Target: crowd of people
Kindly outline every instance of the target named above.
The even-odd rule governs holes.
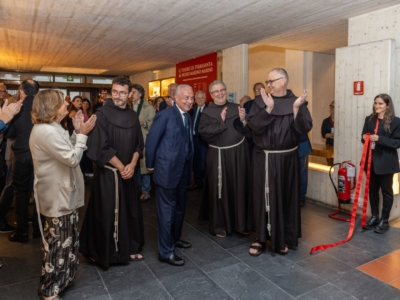
[[[182,230],[185,213],[187,190],[203,189],[202,199],[199,213],[199,220],[207,220],[210,234],[226,239],[234,232],[246,235],[253,231],[255,238],[248,252],[252,256],[261,256],[268,242],[271,251],[284,255],[291,249],[296,251],[301,233],[301,208],[305,203],[308,157],[312,149],[307,135],[313,125],[306,99],[307,91],[296,97],[288,87],[289,76],[283,68],[275,68],[270,71],[266,81],[267,91],[263,83],[256,83],[253,88],[254,100],[244,96],[238,105],[227,100],[227,87],[223,81],[216,80],[210,84],[208,91],[194,91],[190,85],[172,83],[168,88],[168,97],[157,97],[151,105],[146,99],[145,89],[122,75],[113,79],[110,91],[102,88],[98,103],[92,107],[91,102],[79,95],[70,100],[57,90],[39,90],[39,84],[33,80],[25,80],[21,83],[16,101],[11,102],[4,96],[5,86],[0,84],[0,133],[4,141],[6,157],[12,153],[13,160],[0,167],[5,178],[0,201],[0,233],[9,232],[10,242],[28,242],[28,204],[33,189],[35,201],[33,220],[33,238],[40,238],[42,247],[42,272],[38,291],[43,299],[60,299],[59,294],[73,284],[79,261],[79,253],[107,269],[111,265],[143,260],[144,230],[141,204],[150,199],[153,185],[156,204],[157,220],[158,260],[174,266],[183,266],[186,261],[175,253],[176,248],[190,248],[193,244],[182,239]],[[393,104],[389,95],[381,94],[374,99],[373,113],[366,118],[361,138],[364,143],[367,134],[372,146],[371,182],[369,192],[372,217],[364,228],[382,234],[389,229],[389,216],[393,202],[392,175],[400,171],[396,149],[400,147],[400,119],[395,116]],[[94,176],[81,231],[78,227],[79,216],[78,209],[84,205],[85,176]],[[328,143],[333,143],[333,103],[330,117],[324,123],[321,133]],[[17,228],[10,225],[5,218],[15,197]],[[379,217],[379,188],[383,195],[383,209]],[[206,104],[207,92],[213,100]]]

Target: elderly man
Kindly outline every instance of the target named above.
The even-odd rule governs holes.
[[[207,142],[203,140],[199,134],[199,126],[201,117],[203,110],[207,107],[206,100],[206,95],[204,91],[198,90],[195,95],[195,101],[197,106],[193,110],[192,116],[193,126],[193,134],[194,154],[193,165],[194,181],[194,185],[189,190],[202,189],[203,187],[203,183],[205,175],[206,159],[208,146]]]
[[[186,204],[185,196],[190,177],[193,154],[192,129],[190,118],[188,112],[191,108],[194,100],[192,88],[188,85],[179,85],[176,90],[175,101],[176,99],[176,105],[157,114],[150,129],[146,143],[146,165],[149,170],[154,171],[153,175],[153,179],[156,185],[156,201],[158,224],[157,234],[158,238],[159,260],[174,266],[183,266],[186,262],[175,254],[175,248],[190,248],[192,244],[181,240],[181,236]]]
[[[271,240],[272,250],[283,255],[287,253],[289,248],[295,249],[298,244],[298,239],[301,235],[300,204],[300,169],[299,158],[297,149],[300,135],[305,134],[312,129],[312,120],[305,99],[307,94],[306,90],[298,99],[287,87],[289,80],[286,70],[279,68],[275,68],[268,73],[268,78],[266,82],[271,92],[268,94],[261,88],[261,96],[257,96],[248,117],[247,127],[249,127],[253,135],[254,147],[252,164],[253,174],[253,202],[254,226],[257,239],[250,247],[249,254],[256,257],[261,254],[267,239]]]
[[[138,193],[138,185],[134,171],[143,150],[143,141],[141,129],[137,113],[127,106],[128,98],[132,96],[132,82],[126,77],[120,76],[113,79],[112,86],[112,99],[107,99],[105,105],[97,110],[96,114],[97,118],[96,126],[89,137],[87,155],[98,167],[94,177],[92,189],[82,228],[80,239],[80,250],[82,254],[99,263],[106,268],[113,264],[125,263],[145,259],[140,253],[144,244],[143,222],[141,205]]]
[[[203,111],[199,127],[199,132],[201,136],[209,145],[207,157],[207,167],[206,192],[205,190],[201,211],[206,214],[200,218],[206,220],[208,211],[210,232],[218,237],[223,238],[234,231],[245,232],[249,229],[247,225],[248,201],[249,156],[247,142],[244,136],[245,110],[237,104],[228,102],[227,97],[226,86],[224,82],[217,80],[210,84],[209,90],[214,101],[209,103],[209,106]]]
[[[165,97],[165,101],[161,102],[159,107],[159,111],[160,111],[173,106],[175,105],[175,98],[176,90],[178,86],[179,85],[175,83],[171,83],[168,87],[168,95],[169,96]]]

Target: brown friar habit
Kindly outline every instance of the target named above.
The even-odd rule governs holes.
[[[257,236],[260,242],[265,242],[269,235],[267,228],[268,220],[265,203],[266,169],[266,154],[264,150],[277,151],[291,150],[299,145],[299,136],[310,131],[312,127],[312,120],[306,102],[300,107],[295,120],[293,112],[293,104],[297,97],[288,89],[287,94],[281,97],[273,97],[275,104],[271,113],[266,112],[266,107],[261,96],[257,96],[250,112],[247,117],[248,121],[247,126],[252,131],[254,144],[252,164],[253,191],[252,202],[254,223],[253,225]],[[268,179],[270,206],[271,242],[273,251],[284,250],[286,245],[296,247],[301,236],[300,197],[300,168],[297,148],[293,151],[268,154]]]
[[[115,216],[114,212],[115,206],[115,177],[114,172],[105,166],[112,166],[108,163],[115,155],[125,165],[130,163],[136,151],[141,157],[144,145],[137,113],[127,107],[122,109],[115,105],[109,98],[104,105],[96,111],[97,118],[96,125],[89,137],[87,155],[97,166],[93,180],[92,189],[80,236],[80,252],[86,256],[91,258],[106,268],[112,263],[129,263],[130,255],[139,253],[144,243],[143,221],[136,174],[131,178],[124,180],[117,170],[119,199],[118,228],[118,236],[117,251],[114,237],[115,225],[114,227]]]
[[[234,230],[241,232],[247,231],[248,197],[248,181],[250,169],[250,165],[247,142],[244,138],[245,129],[239,119],[238,110],[239,105],[233,103],[227,102],[223,105],[217,105],[212,102],[208,106],[203,112],[200,120],[199,129],[199,133],[204,140],[210,145],[208,150],[206,162],[206,185],[204,190],[203,201],[200,215],[200,219],[206,219],[205,214],[209,216],[209,229],[212,234],[216,234],[223,230],[229,234]],[[221,197],[219,200],[218,179],[218,172],[219,150],[211,146],[224,147],[229,147],[238,144],[234,147],[220,150],[222,183],[221,190]],[[221,119],[221,111],[228,106],[225,122]]]

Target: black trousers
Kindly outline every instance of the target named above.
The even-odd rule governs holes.
[[[28,207],[30,198],[33,188],[33,165],[32,161],[28,160],[23,162],[15,159],[13,163],[13,173],[12,178],[16,203],[17,231],[16,229],[17,234],[23,234],[28,233],[29,226],[28,225]],[[36,208],[36,206],[34,207],[33,222],[34,232],[39,232],[38,219]]]
[[[370,174],[369,197],[370,201],[371,211],[372,215],[379,216],[379,190],[381,189],[382,194],[383,198],[382,213],[382,218],[387,219],[389,218],[390,213],[393,203],[393,190],[392,186],[393,182],[393,174],[389,174],[379,175],[375,173],[372,164]]]

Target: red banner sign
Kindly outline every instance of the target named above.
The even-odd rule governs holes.
[[[191,85],[195,94],[199,90],[203,90],[206,94],[207,102],[211,99],[211,95],[208,91],[209,84],[217,79],[217,52],[216,52],[186,61],[178,63],[176,66],[176,77],[175,82],[179,84],[186,84]]]

